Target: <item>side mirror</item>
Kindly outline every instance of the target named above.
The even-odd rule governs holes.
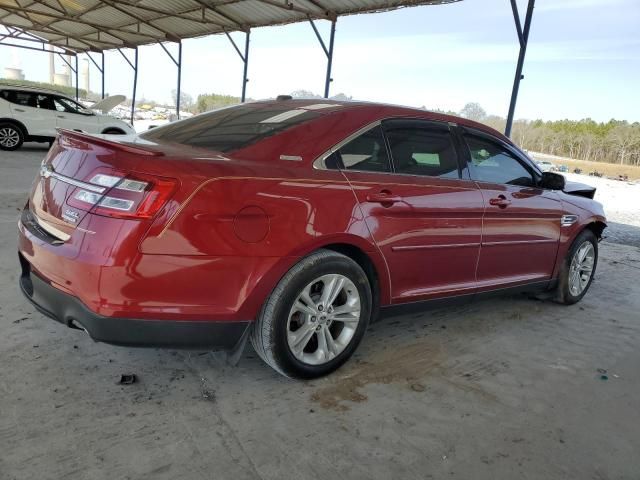
[[[563,190],[565,187],[565,177],[560,174],[552,172],[543,172],[539,185],[542,188],[552,190]]]

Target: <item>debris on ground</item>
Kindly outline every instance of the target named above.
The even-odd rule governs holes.
[[[123,385],[129,385],[135,383],[137,380],[137,376],[134,374],[122,374],[119,381],[118,380],[118,384]]]

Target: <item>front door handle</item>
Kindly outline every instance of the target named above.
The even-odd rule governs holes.
[[[375,194],[371,194],[367,195],[366,200],[368,202],[375,203],[379,203],[385,207],[389,207],[396,203],[401,202],[402,198],[398,196],[392,195],[390,191],[384,190],[380,192]]]
[[[17,108],[15,108],[13,109],[17,112],[21,112],[24,113],[25,111],[25,110]]]
[[[62,115],[58,115],[57,118],[61,118],[62,119],[66,118],[66,117]]]
[[[493,198],[489,200],[490,205],[494,206],[498,206],[498,207],[503,209],[507,207],[507,206],[511,204],[511,201],[507,199],[504,195],[500,195],[496,198]]]

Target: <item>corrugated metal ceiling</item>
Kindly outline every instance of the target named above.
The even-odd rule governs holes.
[[[411,6],[453,3],[460,0],[170,0],[134,0],[126,1],[104,0],[0,0],[0,25],[18,28],[60,47],[74,51],[97,51],[183,39],[235,31],[246,31],[253,27],[278,25],[314,19],[326,19],[331,20],[343,15],[391,10]]]

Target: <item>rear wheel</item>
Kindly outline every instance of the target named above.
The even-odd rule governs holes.
[[[352,355],[362,338],[370,320],[372,299],[371,290],[367,276],[360,266],[348,257],[332,251],[320,250],[303,259],[286,274],[269,297],[252,329],[251,340],[255,350],[266,363],[283,375],[296,378],[313,378],[325,375],[337,369]]]
[[[586,293],[590,286],[594,276],[597,264],[598,256],[598,245],[596,235],[590,230],[584,230],[577,236],[568,252],[563,264],[560,274],[557,295],[557,299],[560,303],[569,304],[573,304],[581,300]]]
[[[21,147],[24,141],[24,135],[21,128],[16,125],[12,123],[0,123],[0,149],[5,150],[16,150]]]

